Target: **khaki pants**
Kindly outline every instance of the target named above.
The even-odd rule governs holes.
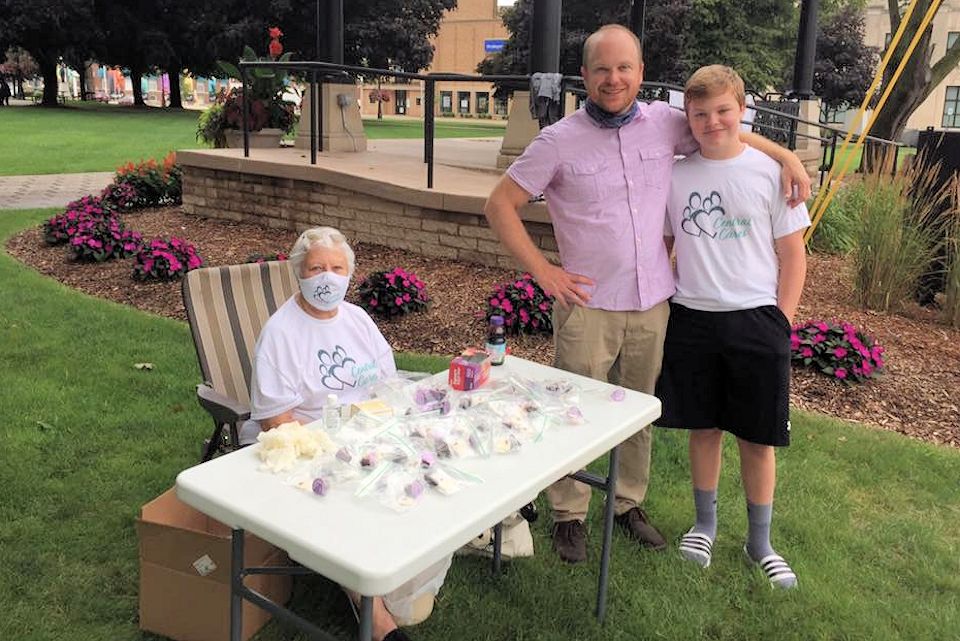
[[[554,312],[554,334],[556,346],[555,367],[652,395],[660,371],[669,306],[666,301],[646,311],[615,312],[575,306],[565,309],[556,306]],[[621,444],[616,492],[615,513],[621,514],[640,504],[645,498],[649,477],[652,431],[648,426]],[[554,522],[586,519],[591,493],[590,486],[569,478],[564,478],[547,488],[547,497],[553,511]]]

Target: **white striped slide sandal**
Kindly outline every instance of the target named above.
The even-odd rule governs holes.
[[[682,557],[688,560],[695,562],[704,568],[709,567],[712,557],[712,550],[713,540],[706,535],[701,533],[696,533],[692,530],[682,536],[679,545],[679,550]]]

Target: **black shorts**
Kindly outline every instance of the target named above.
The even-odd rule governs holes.
[[[790,323],[776,305],[729,312],[704,312],[671,303],[670,318],[666,334],[662,371],[655,390],[663,405],[662,416],[655,424],[664,427],[695,429],[719,428],[751,443],[775,446],[789,446]]]

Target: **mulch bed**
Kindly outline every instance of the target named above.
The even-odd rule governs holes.
[[[847,385],[809,369],[795,368],[791,400],[798,407],[906,434],[920,440],[960,447],[960,332],[939,322],[934,311],[913,305],[895,316],[862,310],[854,303],[848,263],[844,258],[816,255],[810,257],[807,282],[797,318],[840,319],[853,323],[877,339],[886,349],[885,375],[861,385]],[[486,326],[482,318],[484,301],[497,284],[516,276],[513,271],[433,258],[365,243],[356,243],[357,267],[349,300],[356,300],[356,285],[370,272],[401,266],[417,274],[426,284],[433,303],[426,312],[390,321],[377,322],[393,349],[451,355],[483,341]],[[46,247],[38,227],[15,236],[6,244],[9,253],[34,269],[76,289],[163,316],[185,320],[179,283],[142,283],[132,280],[132,259],[95,264],[75,263],[66,247]],[[288,251],[297,237],[293,232],[247,224],[197,218],[172,207],[124,214],[124,222],[147,238],[160,235],[183,237],[195,244],[208,267],[245,262],[251,254]],[[509,340],[512,354],[549,364],[554,355],[550,336],[524,336]]]

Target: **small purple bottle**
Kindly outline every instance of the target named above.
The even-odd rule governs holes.
[[[486,342],[485,349],[491,356],[491,364],[496,366],[504,363],[506,351],[506,341],[504,323],[504,318],[499,315],[494,315],[489,318],[488,334]]]

